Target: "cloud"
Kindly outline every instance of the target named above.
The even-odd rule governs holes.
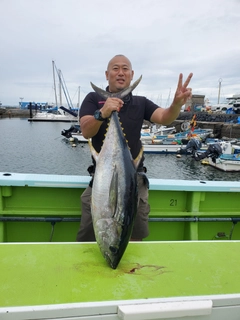
[[[108,0],[99,1],[95,0],[0,0],[0,7],[2,14],[0,22],[1,63],[0,76],[0,101],[4,104],[17,105],[21,96],[27,101],[44,101],[48,98],[54,100],[52,70],[52,59],[56,62],[57,67],[62,71],[71,97],[76,96],[76,90],[81,86],[81,100],[91,90],[90,81],[104,88],[107,84],[104,73],[108,62],[115,54],[122,53],[129,57],[132,62],[136,78],[143,74],[143,80],[135,92],[152,98],[155,102],[161,100],[164,106],[169,98],[173,96],[180,71],[186,77],[191,72],[195,73],[191,83],[194,93],[204,94],[213,101],[217,99],[219,79],[222,79],[222,97],[240,92],[240,79],[239,68],[240,45],[238,38],[240,27],[240,0],[204,0],[200,1],[182,0],[138,0],[115,2]]]

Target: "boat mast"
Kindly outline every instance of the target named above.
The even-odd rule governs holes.
[[[80,85],[78,88],[78,100],[77,107],[79,110],[80,106]]]
[[[73,105],[68,91],[63,75],[61,71],[61,70],[56,69],[59,77],[61,80],[61,86],[63,90],[65,96],[69,109],[72,109],[73,107]]]
[[[62,84],[61,75],[61,71],[59,68],[58,72],[59,80],[59,92],[60,106],[62,106]]]
[[[54,61],[52,61],[53,73],[54,88],[55,98],[55,102],[56,106],[58,106],[57,97],[56,85],[55,72],[55,65]]]

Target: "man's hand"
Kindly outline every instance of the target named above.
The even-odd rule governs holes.
[[[113,111],[115,111],[119,112],[123,105],[124,104],[122,100],[118,98],[113,98],[109,97],[106,101],[102,108],[101,109],[102,117],[105,118],[109,118],[111,115]]]
[[[192,94],[192,89],[187,87],[193,75],[191,72],[183,85],[182,83],[183,77],[182,72],[179,76],[178,84],[173,101],[170,107],[165,109],[164,108],[160,108],[156,109],[152,115],[150,121],[159,124],[167,125],[171,123],[177,118],[180,112],[182,106],[186,103],[187,99],[191,98]]]
[[[177,87],[172,105],[176,106],[181,107],[186,103],[187,99],[191,98],[192,94],[192,89],[186,87],[188,86],[193,75],[193,73],[190,73],[184,84],[182,85],[183,78],[183,74],[181,73],[179,76],[178,86]]]

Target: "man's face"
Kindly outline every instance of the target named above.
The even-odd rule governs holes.
[[[109,85],[109,91],[114,93],[122,90],[125,88],[129,87],[134,74],[130,61],[125,57],[123,56],[117,56],[110,60],[107,71],[105,72]]]

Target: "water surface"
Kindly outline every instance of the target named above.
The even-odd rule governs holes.
[[[61,131],[70,127],[72,123],[44,122],[30,122],[26,119],[18,118],[12,118],[10,119],[0,119],[0,172],[30,173],[45,174],[76,175],[88,175],[87,168],[91,163],[91,158],[88,144],[79,144],[75,147],[61,135]],[[194,160],[189,156],[183,156],[177,159],[176,155],[150,154],[145,154],[145,164],[147,168],[148,178],[192,180],[240,181],[240,172],[234,173],[220,171],[212,167],[204,165]]]

